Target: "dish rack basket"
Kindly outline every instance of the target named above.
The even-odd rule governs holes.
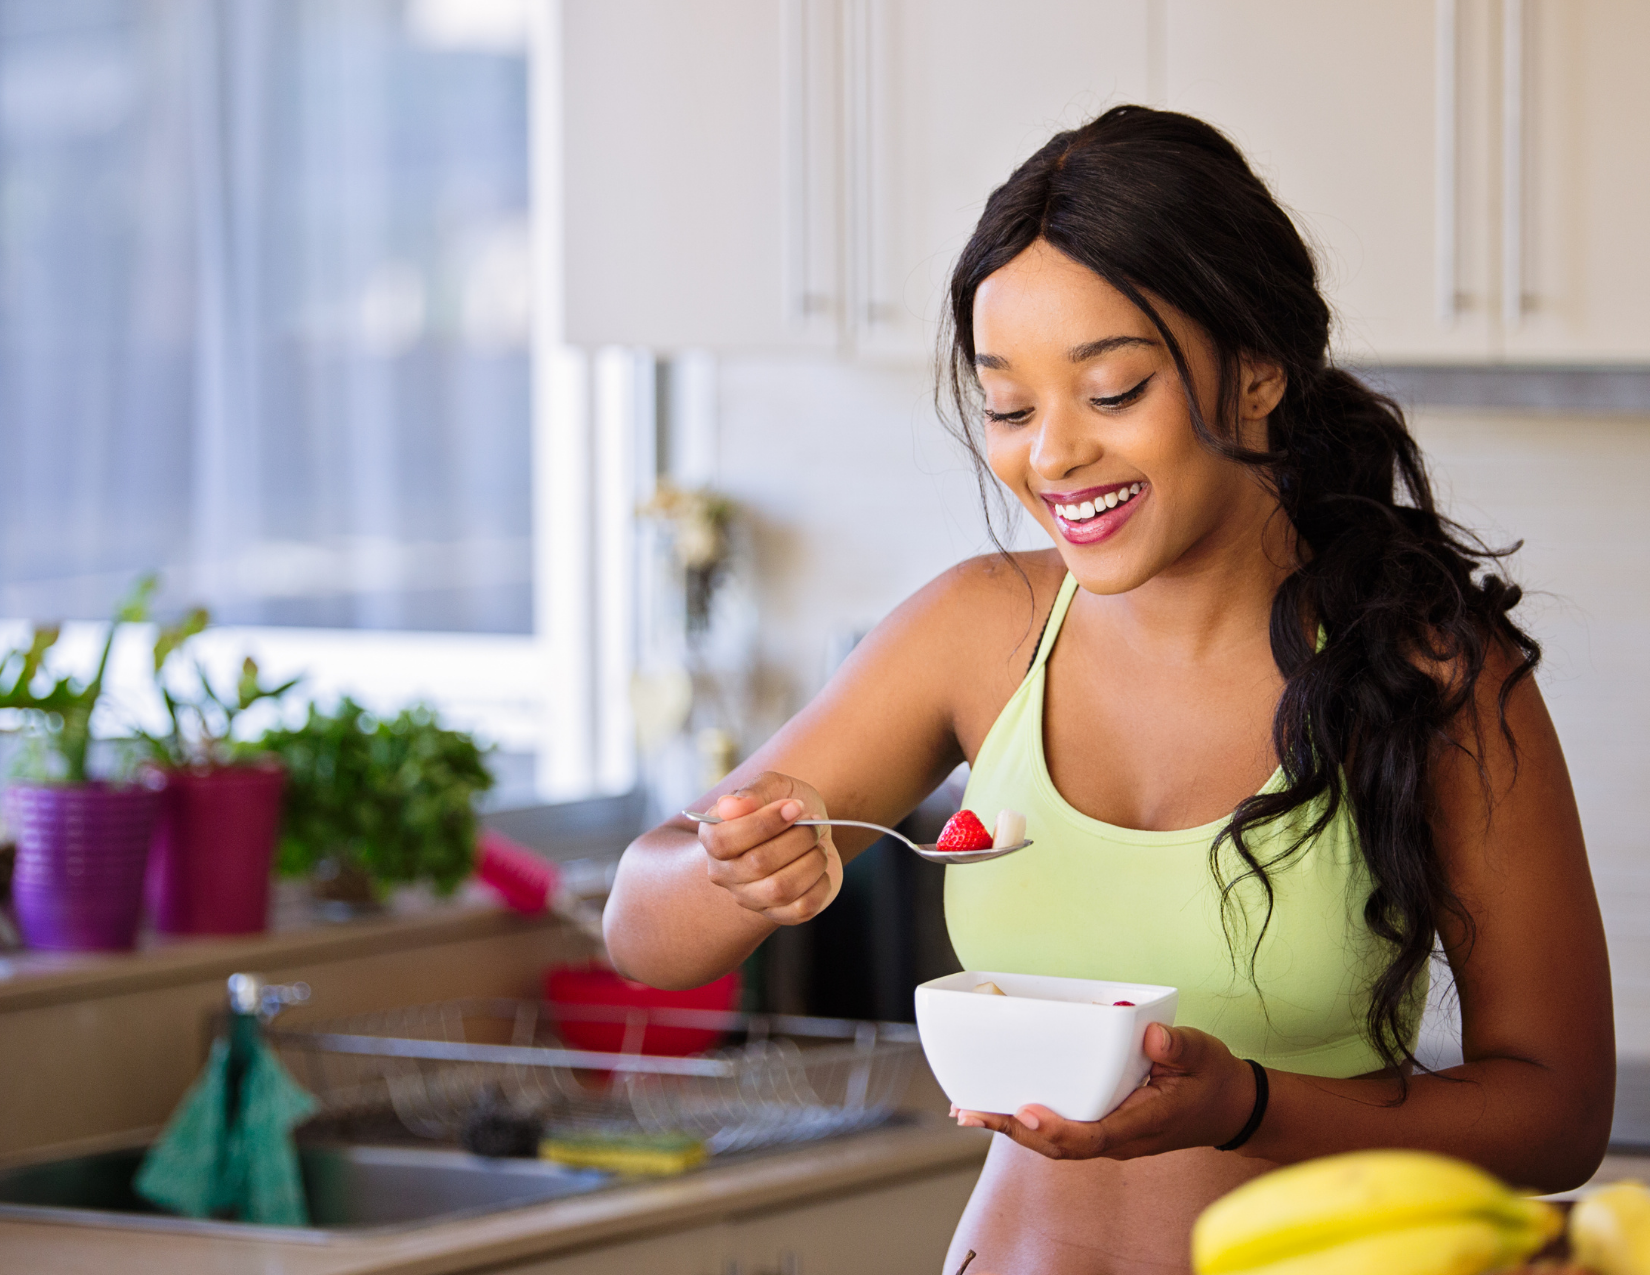
[[[536,1118],[555,1136],[581,1136],[596,1133],[686,1134],[701,1139],[711,1154],[823,1137],[875,1126],[892,1114],[906,1088],[920,1045],[914,1025],[714,1011],[544,1004],[528,1000],[466,1000],[438,1003],[293,1028],[268,1029],[267,1038],[296,1077],[319,1098],[326,1116],[371,1116],[391,1107],[405,1129],[418,1136],[451,1141],[476,1112],[490,1110]],[[641,1053],[648,1030],[658,1028],[697,1031],[725,1042],[711,1051],[680,1057]],[[621,1044],[613,1053],[567,1047],[557,1028],[575,1022],[603,1025]]]

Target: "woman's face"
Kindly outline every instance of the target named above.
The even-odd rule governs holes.
[[[1073,576],[1090,593],[1123,593],[1178,567],[1192,568],[1223,548],[1257,539],[1277,504],[1250,468],[1212,453],[1198,441],[1175,362],[1149,318],[1093,272],[1040,240],[981,284],[973,302],[976,369],[984,393],[986,454],[992,470],[1052,536]],[[1265,446],[1265,417],[1281,397],[1284,382],[1275,369],[1244,364],[1240,386],[1239,435],[1250,446]],[[1157,308],[1174,333],[1191,367],[1206,419],[1213,419],[1219,369],[1213,346],[1194,324],[1160,301]]]

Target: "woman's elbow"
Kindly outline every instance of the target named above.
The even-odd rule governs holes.
[[[1542,1141],[1543,1153],[1530,1167],[1529,1180],[1518,1184],[1545,1194],[1573,1190],[1587,1183],[1598,1170],[1608,1150],[1613,1119],[1613,1085],[1602,1090],[1576,1095],[1574,1100],[1566,1104],[1550,1136]]]

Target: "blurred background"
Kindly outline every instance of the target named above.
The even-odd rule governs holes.
[[[1187,109],[1228,129],[1315,244],[1338,318],[1337,350],[1407,404],[1457,516],[1522,553],[1512,562],[1548,657],[1542,680],[1569,754],[1610,925],[1623,1047],[1650,1055],[1650,955],[1638,801],[1650,767],[1644,481],[1650,474],[1648,110],[1633,84],[1650,21],[1632,0],[1413,0],[1381,7],[1117,0],[1020,6],[892,0],[246,0],[3,0],[0,40],[0,618],[101,622],[142,573],[160,573],[156,614],[203,603],[221,626],[207,642],[307,680],[288,705],[345,694],[387,710],[422,699],[494,747],[495,809],[616,796],[648,815],[677,806],[808,699],[858,636],[923,581],[990,544],[972,473],[933,411],[933,358],[945,275],[992,186],[1051,133],[1123,100]],[[671,519],[639,515],[660,481],[725,497],[732,514],[699,620],[687,617]],[[138,660],[116,654],[128,716],[149,713]]]
[[[1650,147],[1650,10],[1639,0],[1252,0],[242,0],[0,0],[0,647],[25,641],[30,624],[63,620],[62,659],[89,672],[106,622],[139,577],[156,572],[155,622],[205,605],[216,623],[196,640],[207,667],[231,669],[250,652],[270,681],[305,680],[245,716],[247,737],[347,696],[386,716],[419,701],[490,750],[484,823],[555,859],[607,865],[632,834],[714,782],[814,693],[856,640],[913,589],[991,542],[975,477],[933,407],[937,321],[947,272],[991,189],[1051,134],[1123,101],[1186,110],[1228,130],[1313,243],[1337,317],[1337,355],[1406,405],[1453,515],[1497,544],[1524,543],[1510,566],[1546,655],[1540,679],[1571,765],[1610,941],[1621,1054],[1650,1060],[1650,885],[1644,794],[1650,790]],[[778,943],[756,981],[769,1007],[904,1019],[913,982],[950,968],[934,876],[881,848],[854,865],[844,905]],[[110,739],[162,720],[147,664],[155,629],[134,625],[118,639],[94,733]],[[996,525],[1008,544],[1036,541],[1006,513]],[[956,781],[916,818],[944,818]]]

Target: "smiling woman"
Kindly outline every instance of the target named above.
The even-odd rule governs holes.
[[[947,873],[947,926],[968,969],[1156,984],[1180,989],[1177,1026],[1147,1029],[1150,1081],[1100,1122],[1076,1122],[1042,1106],[956,1116],[999,1133],[949,1260],[993,1271],[1106,1272],[1185,1269],[1191,1220],[1214,1197],[1276,1164],[1364,1146],[1426,1147],[1472,1160],[1511,1180],[1552,1190],[1578,1185],[1598,1165],[1608,1134],[1614,1061],[1607,956],[1573,797],[1556,737],[1531,675],[1540,651],[1511,617],[1519,592],[1490,569],[1499,555],[1437,514],[1422,458],[1396,406],[1326,360],[1330,317],[1301,237],[1235,148],[1211,126],[1181,115],[1123,106],[1050,141],[993,194],[951,280],[948,388],[958,428],[983,472],[1045,528],[1053,549],[965,562],[910,599],[863,643],[817,700],[706,798],[723,822],[661,825],[628,850],[605,920],[612,956],[632,976],[664,985],[700,984],[734,966],[779,925],[802,923],[830,904],[863,837],[798,825],[804,815],[895,822],[962,759],[972,764],[966,807],[1025,811],[1030,850]],[[1415,1031],[1435,945],[1446,955],[1462,1007],[1464,1064],[1416,1075]]]

